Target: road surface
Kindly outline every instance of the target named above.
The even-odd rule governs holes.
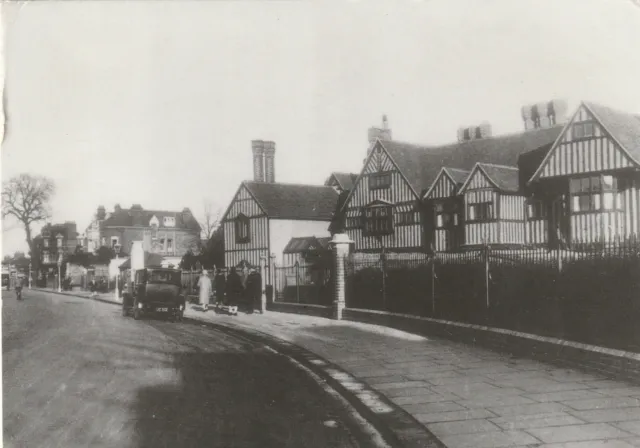
[[[139,322],[123,316],[117,306],[79,298],[24,290],[24,301],[18,303],[13,292],[3,291],[2,310],[4,447],[150,447],[352,447],[369,445],[350,422],[349,414],[313,380],[283,357],[250,343],[193,323],[146,319]]]

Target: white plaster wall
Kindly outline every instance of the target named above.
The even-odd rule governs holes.
[[[283,250],[292,237],[303,237],[307,236],[324,237],[329,237],[330,233],[328,229],[330,223],[326,221],[287,220],[270,219],[269,223],[270,227],[270,252],[276,255],[276,264],[283,265]]]

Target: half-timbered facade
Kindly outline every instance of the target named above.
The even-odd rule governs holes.
[[[519,193],[519,184],[518,169],[514,167],[477,163],[458,193],[463,197],[464,211],[464,246],[490,245],[521,246],[526,243],[525,234],[525,197]]]
[[[406,251],[415,250],[423,245],[420,214],[419,197],[383,146],[379,142],[373,148],[365,161],[364,167],[356,182],[353,190],[347,200],[344,211],[346,233],[355,242],[355,251],[377,251],[383,248],[395,251]]]
[[[222,220],[224,230],[225,252],[225,263],[227,267],[236,266],[244,261],[254,266],[260,266],[262,260],[269,260],[272,254],[277,258],[273,260],[278,264],[283,264],[283,250],[292,237],[330,237],[328,228],[338,199],[338,194],[332,187],[245,181],[240,186],[225,213]]]
[[[571,119],[529,180],[529,185],[541,204],[541,209],[551,210],[544,219],[548,227],[549,237],[570,245],[609,243],[640,233],[640,117],[617,111],[597,104],[584,102],[578,108]]]
[[[361,172],[342,210],[346,217],[346,232],[355,243],[355,252],[377,252],[383,250],[402,252],[423,252],[431,250],[453,250],[463,242],[463,229],[452,230],[445,222],[453,224],[457,212],[456,207],[462,207],[461,197],[456,198],[447,182],[460,183],[465,173],[473,169],[477,162],[497,164],[516,167],[520,155],[555,141],[562,129],[561,124],[545,128],[538,128],[515,134],[481,138],[440,146],[423,146],[388,140],[378,140],[372,145]],[[447,174],[442,173],[442,166],[447,167]],[[443,226],[438,226],[439,219]]]
[[[463,201],[458,193],[468,176],[470,172],[453,168],[443,167],[431,186],[424,196],[425,210],[425,235],[433,235],[432,249],[439,252],[454,250],[464,243],[463,206]]]

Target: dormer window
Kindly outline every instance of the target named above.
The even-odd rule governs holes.
[[[163,225],[166,227],[175,227],[175,217],[165,216],[163,219]]]
[[[235,237],[236,243],[241,244],[250,242],[250,221],[248,217],[240,213],[235,220]]]

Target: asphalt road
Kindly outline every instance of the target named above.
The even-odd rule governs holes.
[[[84,299],[24,290],[24,301],[17,303],[14,293],[3,291],[2,310],[3,372],[3,438],[5,447],[215,447],[352,447],[368,445],[349,422],[349,414],[312,379],[284,358],[253,344],[193,323],[146,319],[141,321],[122,316],[117,306]]]

